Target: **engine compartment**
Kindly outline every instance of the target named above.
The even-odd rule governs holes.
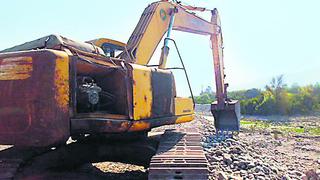
[[[76,76],[74,81],[76,84],[75,86],[76,90],[72,93],[75,93],[75,97],[76,105],[75,111],[77,117],[94,116],[101,117],[101,116],[105,117],[109,115],[119,115],[122,117],[128,117],[128,105],[127,98],[128,94],[127,90],[128,90],[126,81],[127,75],[126,71],[121,66],[111,67],[98,65],[94,65],[87,63],[81,63],[82,68],[77,68],[76,72]],[[79,63],[77,66],[79,67]]]

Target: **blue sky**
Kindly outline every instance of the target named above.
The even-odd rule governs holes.
[[[263,88],[273,76],[284,74],[287,84],[297,83],[303,85],[319,82],[320,56],[319,52],[320,34],[319,12],[320,0],[205,0],[185,0],[186,3],[211,8],[217,7],[220,12],[225,44],[225,63],[227,78],[231,90],[254,88]],[[77,40],[84,41],[102,37],[107,37],[126,42],[139,19],[142,12],[151,0],[141,0],[137,1],[123,0],[114,1],[98,0],[85,1],[77,0],[63,0],[47,1],[33,0],[27,1],[19,0],[1,1],[0,12],[1,21],[0,32],[0,50],[53,33],[58,34]],[[172,36],[177,42],[190,76],[192,86],[195,94],[199,94],[202,89],[209,85],[214,87],[212,57],[209,45],[209,38],[205,37],[178,32],[174,32]],[[178,93],[182,95],[188,95],[188,90],[182,72],[177,72]],[[169,66],[178,66],[177,56],[172,46],[170,54]],[[158,52],[153,59],[158,59]],[[208,16],[203,14],[204,18]]]

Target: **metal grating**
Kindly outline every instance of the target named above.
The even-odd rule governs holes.
[[[177,129],[173,130],[166,130],[162,136],[160,142],[157,153],[151,160],[149,171],[149,180],[158,180],[169,179],[173,180],[177,179],[192,180],[196,179],[199,180],[208,179],[208,175],[209,173],[207,164],[208,163],[200,143],[201,141],[201,137],[197,129]]]

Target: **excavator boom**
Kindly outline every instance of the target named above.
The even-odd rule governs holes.
[[[220,19],[217,9],[210,10],[203,8],[183,5],[178,3],[174,3],[163,0],[158,2],[153,3],[146,8],[139,21],[127,44],[128,54],[123,54],[126,59],[129,53],[131,60],[138,64],[144,65],[148,64],[155,50],[165,34],[167,32],[167,37],[165,40],[159,64],[159,68],[165,68],[169,51],[167,40],[170,36],[171,30],[175,30],[190,33],[209,36],[211,41],[212,52],[213,56],[214,72],[216,88],[216,100],[211,106],[211,111],[215,118],[215,122],[216,128],[222,131],[239,131],[240,106],[238,101],[228,99],[227,94],[227,88],[228,84],[225,83],[225,78],[223,56],[223,42]],[[211,11],[211,21],[208,21],[196,15],[193,11]]]

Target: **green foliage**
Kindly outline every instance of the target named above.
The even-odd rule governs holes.
[[[296,84],[288,88],[284,83],[283,76],[281,75],[271,80],[270,84],[266,86],[265,90],[258,97],[247,99],[243,99],[241,103],[242,107],[241,109],[244,114],[270,115],[273,114],[289,115],[298,114],[308,114],[320,111],[320,86],[319,84],[300,87]]]
[[[206,91],[202,91],[199,96],[195,96],[195,102],[198,104],[211,104],[215,99],[215,93],[213,92],[211,87],[209,86],[204,90]]]
[[[254,89],[234,91],[228,93],[228,98],[240,100],[241,106],[241,110],[242,114],[261,115],[271,115],[276,114],[283,115],[306,114],[311,114],[315,112],[320,112],[320,84],[311,85],[302,87],[300,87],[296,84],[288,87],[284,82],[283,74],[272,79],[270,83],[266,85],[265,90]],[[195,97],[196,103],[201,104],[208,104],[212,103],[215,99],[215,94],[212,90],[211,87],[207,87],[200,95]]]
[[[214,97],[211,97],[214,95],[207,94],[203,94],[199,96],[196,96],[195,99],[196,103],[201,104],[209,104],[213,102]]]

